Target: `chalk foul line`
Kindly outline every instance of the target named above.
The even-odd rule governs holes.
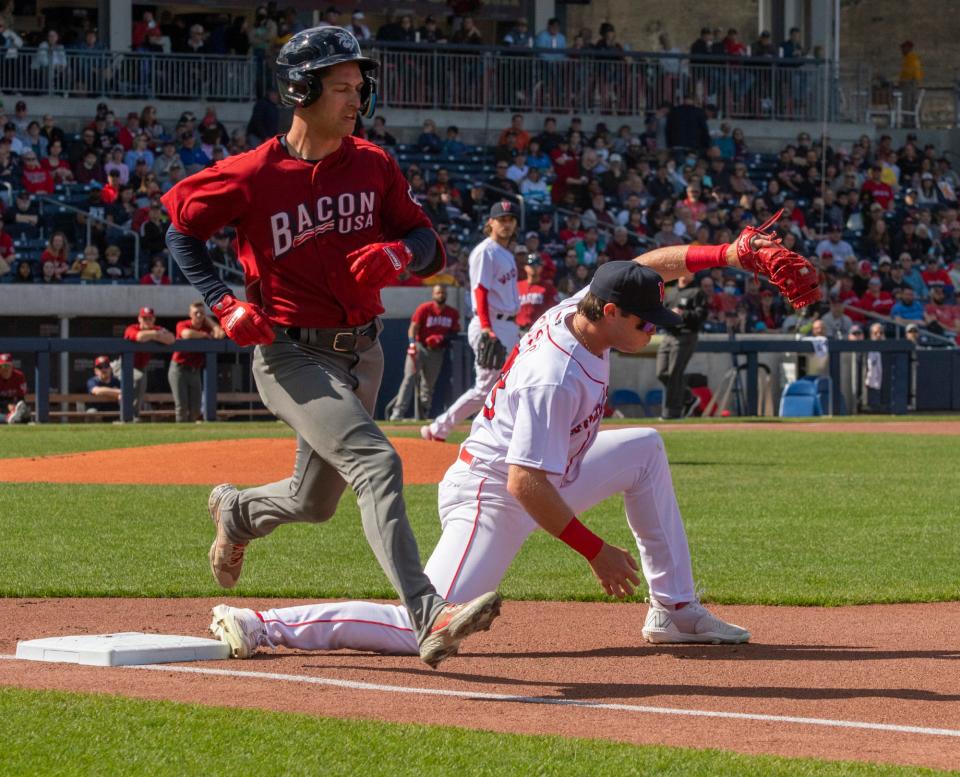
[[[310,684],[353,690],[517,703],[549,705],[624,712],[690,717],[742,720],[849,729],[853,729],[960,738],[960,730],[928,727],[822,718],[675,708],[544,697],[380,684],[304,675],[182,666],[170,664],[118,667],[125,669],[175,673]],[[16,656],[0,654],[0,660],[19,660]]]

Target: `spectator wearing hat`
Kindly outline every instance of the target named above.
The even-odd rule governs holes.
[[[427,191],[426,200],[422,205],[424,211],[431,222],[434,229],[438,229],[442,226],[449,228],[451,221],[446,205],[442,202],[440,189],[435,186],[430,186]]]
[[[424,20],[424,24],[414,33],[419,36],[419,42],[435,44],[447,42],[447,36],[440,28],[435,17],[431,15],[427,15]]]
[[[103,166],[104,172],[109,176],[111,172],[115,171],[119,174],[117,182],[121,185],[124,185],[129,182],[130,174],[130,168],[124,161],[125,148],[118,143],[112,147],[108,161]]]
[[[538,318],[547,310],[557,304],[557,291],[552,282],[542,278],[543,260],[538,252],[529,252],[524,262],[524,278],[518,281],[518,289],[520,304],[516,318],[516,322],[521,332],[527,331]]]
[[[888,292],[882,290],[882,284],[881,280],[877,275],[870,279],[867,290],[855,304],[856,308],[880,315],[889,316],[892,309],[895,303],[894,297]]]
[[[203,150],[197,142],[194,133],[185,130],[180,136],[180,147],[178,152],[180,160],[188,174],[199,171],[209,165],[212,160]]]
[[[24,424],[29,422],[31,413],[26,401],[27,385],[24,373],[15,367],[11,353],[1,353],[0,358],[0,409],[2,413],[1,417],[6,424]]]
[[[536,168],[528,168],[526,174],[519,182],[520,192],[527,202],[533,205],[546,206],[549,204],[549,188],[546,182],[543,178],[540,170]]]
[[[873,275],[873,266],[871,262],[867,260],[860,260],[856,266],[856,272],[852,275],[853,285],[853,290],[859,298],[866,292],[870,279]]]
[[[2,140],[9,143],[11,153],[20,158],[25,148],[25,143],[17,135],[17,128],[15,123],[11,121],[7,121],[4,125],[4,131]]]
[[[903,282],[907,285],[913,288],[918,299],[925,300],[928,296],[928,290],[923,278],[920,270],[909,253],[905,252],[899,255],[898,262],[903,271]]]
[[[104,354],[94,359],[94,375],[86,381],[87,392],[91,397],[85,403],[87,413],[94,413],[103,410],[119,408],[121,396],[121,382],[115,374],[110,358]]]
[[[874,163],[870,168],[868,178],[861,187],[861,195],[869,196],[873,202],[879,203],[885,211],[891,210],[893,206],[894,192],[891,185],[883,181],[882,177],[883,173],[883,165],[879,163]]]
[[[173,333],[156,323],[156,316],[153,308],[145,306],[140,309],[137,322],[129,325],[124,332],[124,339],[136,342],[154,342],[166,345],[172,344],[176,339]],[[134,411],[137,415],[143,403],[146,388],[145,372],[150,359],[150,354],[146,352],[134,352]],[[115,364],[114,369],[120,369]]]
[[[900,256],[905,253],[909,254],[913,260],[919,261],[926,256],[932,245],[930,239],[919,234],[917,230],[917,220],[912,216],[907,216],[903,221],[900,231],[894,238],[891,246],[893,255]]]
[[[128,151],[133,148],[135,138],[141,134],[140,115],[136,111],[132,111],[127,114],[125,126],[117,133],[117,142],[123,147],[124,151]]]
[[[372,35],[368,26],[364,24],[365,14],[359,9],[353,12],[351,18],[351,23],[349,28],[358,41],[366,41],[372,39]]]
[[[35,238],[39,236],[39,226],[40,220],[39,205],[33,196],[25,190],[21,190],[17,194],[12,208],[6,209],[3,214],[5,229],[15,240],[24,237]]]
[[[842,238],[842,231],[840,225],[836,224],[832,224],[828,226],[827,237],[819,242],[816,247],[815,252],[822,260],[828,253],[835,267],[842,268],[846,259],[855,255],[852,246]]]
[[[152,167],[153,172],[162,186],[168,179],[170,166],[175,163],[182,165],[175,143],[172,140],[168,140],[163,143],[160,153],[156,155]]]

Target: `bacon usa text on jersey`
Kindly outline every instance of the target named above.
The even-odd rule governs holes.
[[[345,234],[373,227],[377,193],[371,191],[345,192],[334,197],[328,196],[318,197],[311,208],[309,203],[300,203],[293,212],[281,211],[273,214],[270,219],[275,260],[311,238],[332,230]]]

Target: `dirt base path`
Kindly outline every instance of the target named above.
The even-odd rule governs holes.
[[[63,689],[334,716],[451,725],[507,732],[543,733],[770,754],[954,768],[960,763],[960,652],[956,639],[960,603],[824,608],[715,607],[718,614],[752,628],[755,642],[742,646],[650,646],[639,638],[644,606],[588,603],[508,603],[494,629],[469,641],[463,653],[433,672],[413,657],[392,657],[342,651],[329,653],[259,652],[252,660],[178,664],[156,670],[110,669],[0,660],[0,684],[34,688]],[[201,600],[0,600],[0,654],[14,654],[16,640],[53,635],[137,630],[203,635],[213,601]],[[277,604],[261,600],[227,600],[237,604],[262,608]]]

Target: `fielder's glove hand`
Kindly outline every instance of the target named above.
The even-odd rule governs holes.
[[[491,337],[488,333],[484,332],[481,336],[476,355],[476,359],[478,366],[487,369],[501,369],[505,363],[507,355],[505,347],[500,340],[495,337]]]
[[[747,227],[742,231],[735,244],[738,258],[743,269],[754,272],[756,278],[760,274],[767,276],[788,299],[794,308],[801,308],[821,300],[818,272],[809,261],[802,256],[784,247],[772,232],[767,232],[778,220],[783,211],[781,210],[766,222],[758,227]],[[773,241],[774,245],[754,249],[752,239],[757,236]]]

